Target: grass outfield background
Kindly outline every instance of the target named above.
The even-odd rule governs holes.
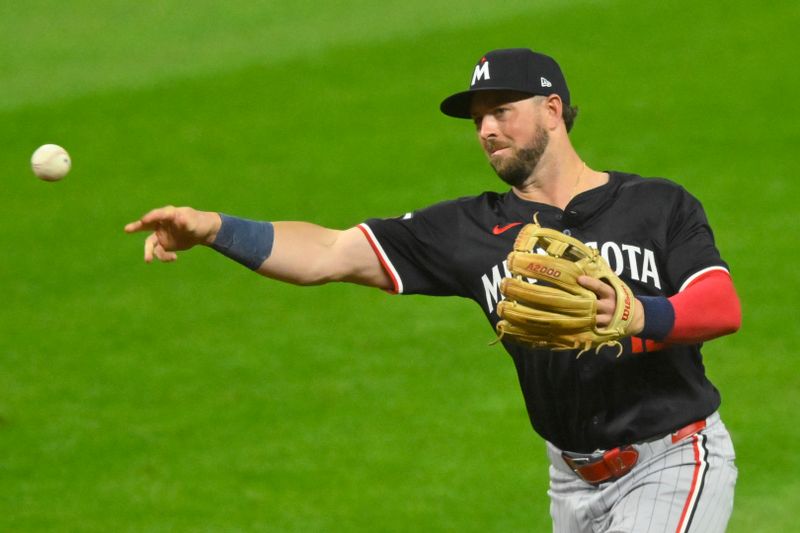
[[[0,356],[0,531],[549,531],[543,442],[529,427],[513,366],[499,350],[485,347],[492,333],[473,303],[452,299],[392,296],[353,285],[297,288],[262,279],[205,249],[185,253],[174,265],[143,265],[140,238],[123,235],[121,226],[152,207],[172,202],[270,220],[300,219],[345,228],[373,216],[393,216],[440,200],[501,187],[477,147],[471,125],[438,114],[441,97],[466,87],[475,60],[489,48],[526,45],[559,58],[580,109],[573,140],[589,165],[676,178],[703,201],[744,303],[743,331],[705,346],[708,373],[723,393],[723,415],[736,443],[740,475],[730,532],[790,531],[794,526],[793,506],[800,502],[800,427],[792,410],[800,400],[799,328],[790,319],[799,284],[794,251],[800,224],[795,151],[799,141],[797,40],[788,36],[800,18],[798,3],[784,0],[757,8],[748,2],[505,2],[502,7],[477,1],[380,3],[351,0],[330,3],[192,2],[33,1],[0,7],[0,170],[2,177]],[[41,183],[30,174],[29,154],[46,141],[64,145],[74,158],[73,172],[61,183]]]

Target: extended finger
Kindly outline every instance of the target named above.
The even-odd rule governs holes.
[[[154,230],[162,222],[170,219],[174,216],[175,210],[175,206],[164,206],[166,207],[157,208],[150,211],[143,215],[139,220],[128,223],[124,228],[125,232],[130,233],[141,231]]]
[[[125,225],[123,230],[127,233],[132,233],[140,231],[155,229],[151,227],[145,227],[144,223],[140,220],[136,220]]]

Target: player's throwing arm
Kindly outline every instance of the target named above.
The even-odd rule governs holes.
[[[144,242],[144,261],[150,263],[154,258],[164,262],[176,261],[178,252],[200,245],[208,246],[264,276],[299,285],[313,285],[336,281],[345,281],[390,290],[392,283],[360,229],[335,230],[305,222],[261,222],[185,207],[166,206],[152,210],[124,227],[127,233],[150,232]]]

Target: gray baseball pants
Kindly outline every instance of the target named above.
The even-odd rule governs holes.
[[[732,511],[737,471],[734,461],[735,456],[731,438],[717,412],[706,418],[706,428],[675,443],[670,435],[655,441],[635,445],[640,459],[630,472],[618,479],[593,486],[580,479],[561,458],[561,450],[547,442],[550,463],[550,506],[554,533],[679,533],[696,532],[709,533],[724,532]]]

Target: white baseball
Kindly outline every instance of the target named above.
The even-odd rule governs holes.
[[[32,169],[35,175],[39,178],[46,181],[57,181],[63,178],[69,171],[71,167],[71,160],[69,155],[65,149],[55,144],[45,144],[38,148],[33,154],[31,160]]]

